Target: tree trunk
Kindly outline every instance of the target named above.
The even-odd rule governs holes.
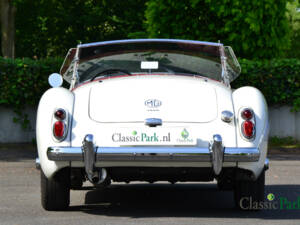
[[[13,0],[0,0],[0,6],[1,26],[1,43],[2,53],[3,57],[8,58],[15,58],[15,15],[16,9],[14,5],[13,4]]]

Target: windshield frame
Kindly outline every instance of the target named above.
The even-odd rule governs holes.
[[[125,40],[109,41],[92,43],[84,44],[79,44],[76,48],[70,49],[65,59],[60,71],[64,78],[67,82],[71,83],[70,89],[73,89],[76,85],[80,83],[78,75],[78,66],[81,60],[79,56],[81,52],[89,50],[99,46],[110,45],[128,44],[143,43],[155,42],[160,43],[169,43],[186,44],[190,45],[194,47],[201,48],[205,49],[205,46],[217,47],[219,52],[220,57],[221,73],[221,82],[228,86],[229,86],[231,80],[228,75],[227,68],[229,64],[226,61],[228,57],[225,53],[224,45],[222,43],[218,43],[198,41],[187,40],[173,39],[128,39],[130,40]],[[231,57],[236,58],[233,52],[234,51],[230,51]],[[237,74],[234,78],[235,78],[239,75]]]

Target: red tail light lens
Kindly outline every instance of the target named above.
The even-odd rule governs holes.
[[[66,117],[66,112],[62,109],[57,109],[54,114],[55,118],[58,120],[64,120]]]
[[[53,128],[54,136],[58,139],[62,139],[64,137],[65,129],[65,125],[62,121],[58,121],[54,123],[54,130]]]
[[[246,109],[242,111],[241,115],[243,119],[248,120],[252,119],[253,117],[253,111],[249,109]]]
[[[242,123],[242,131],[244,136],[249,139],[253,137],[254,136],[255,128],[254,123],[252,121],[248,121],[248,120]]]

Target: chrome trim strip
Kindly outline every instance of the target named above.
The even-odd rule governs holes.
[[[200,41],[187,40],[175,39],[123,39],[125,40],[120,40],[108,41],[98,42],[83,44],[80,45],[79,48],[83,48],[90,47],[105,45],[116,44],[132,43],[151,42],[165,42],[178,43],[197,44],[204,45],[219,46],[223,46],[223,44],[219,43],[210,42]]]
[[[182,162],[188,161],[211,162],[211,153],[209,148],[190,147],[152,147],[97,147],[96,161],[184,161]],[[260,153],[258,148],[224,148],[224,162],[254,162],[259,160]],[[83,153],[81,147],[49,147],[47,151],[48,159],[54,161],[84,161]]]

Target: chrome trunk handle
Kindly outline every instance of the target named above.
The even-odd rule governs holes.
[[[158,118],[149,118],[145,119],[145,125],[151,127],[161,126],[162,124],[162,120]]]

